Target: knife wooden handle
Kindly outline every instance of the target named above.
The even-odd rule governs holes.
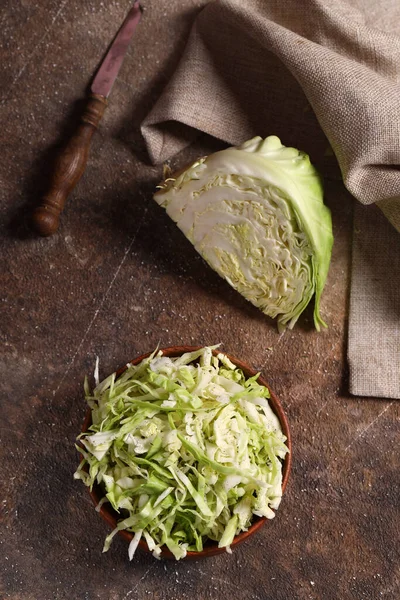
[[[97,128],[107,106],[107,98],[92,93],[89,98],[77,129],[59,155],[56,160],[49,190],[42,200],[41,204],[35,209],[32,218],[34,228],[41,236],[49,236],[57,231],[59,224],[59,218],[69,195],[77,184],[85,171],[92,137]]]

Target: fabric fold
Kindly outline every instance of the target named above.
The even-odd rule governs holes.
[[[312,0],[300,4],[297,0],[246,0],[217,0],[206,5],[195,21],[185,52],[175,73],[162,95],[141,126],[152,162],[162,162],[191,143],[199,130],[231,144],[238,144],[256,135],[278,135],[284,144],[304,149],[320,169],[324,170],[331,148],[338,162],[345,185],[352,195],[363,204],[377,203],[392,225],[400,229],[400,55],[400,3],[396,0],[385,0],[377,5],[373,0],[332,1]],[[366,328],[352,327],[352,322],[364,308],[358,303],[352,287],[350,336],[363,336]],[[386,255],[385,240],[393,236],[386,231],[386,238],[379,235],[380,243],[374,246],[377,257]],[[353,273],[364,271],[356,258],[353,263]],[[357,394],[367,393],[353,381],[351,388]],[[367,395],[379,395],[370,382]],[[398,332],[395,319],[390,327],[395,338]],[[400,385],[389,393],[400,398]],[[355,360],[349,356],[352,377]],[[350,353],[360,345],[349,343]],[[400,316],[400,289],[398,293]]]

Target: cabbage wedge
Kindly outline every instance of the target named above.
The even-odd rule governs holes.
[[[283,146],[277,136],[256,137],[237,147],[232,147],[201,159],[176,175],[165,179],[154,198],[167,212],[209,265],[235,289],[267,315],[277,320],[279,330],[291,329],[314,295],[314,322],[317,330],[326,325],[320,315],[320,298],[328,274],[333,238],[330,210],[324,205],[321,179],[306,154],[293,148]]]

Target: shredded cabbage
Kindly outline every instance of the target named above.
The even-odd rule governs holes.
[[[279,329],[292,328],[315,293],[314,322],[317,330],[326,325],[320,315],[320,298],[328,274],[333,238],[330,211],[324,204],[321,180],[306,154],[295,149],[283,146],[277,136],[271,136],[264,139],[256,137],[240,146],[227,149],[197,161],[176,177],[171,176],[162,183],[154,197],[176,223],[201,255],[228,283],[267,315],[277,319]]]
[[[223,354],[213,355],[214,345],[174,358],[163,356],[162,351],[155,352],[137,365],[128,365],[126,371],[117,379],[115,373],[96,385],[92,394],[85,382],[86,398],[92,412],[92,424],[87,432],[80,435],[77,447],[84,458],[73,476],[91,488],[96,483],[104,489],[101,505],[107,501],[120,516],[117,527],[105,539],[104,552],[108,549],[115,534],[122,529],[134,534],[128,550],[130,560],[142,538],[156,557],[160,556],[162,546],[166,546],[178,560],[189,551],[201,551],[206,540],[214,540],[228,551],[235,536],[249,527],[254,515],[273,518],[282,496],[282,462],[288,451],[278,418],[268,404],[269,390],[257,382],[258,375],[248,378]]]

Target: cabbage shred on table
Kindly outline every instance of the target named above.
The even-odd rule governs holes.
[[[92,424],[88,431],[80,436],[78,449],[84,458],[74,476],[91,487],[96,483],[104,488],[104,497],[100,503],[108,502],[120,515],[118,526],[106,539],[104,550],[108,549],[114,535],[122,529],[135,533],[128,551],[131,559],[140,540],[144,540],[155,557],[159,556],[164,545],[180,560],[189,551],[201,551],[206,539],[217,540],[219,547],[229,547],[235,536],[249,527],[254,515],[273,518],[282,496],[282,462],[287,452],[286,440],[277,417],[268,404],[269,390],[257,382],[258,376],[246,379],[243,373],[223,354],[214,355],[210,346],[173,359],[156,352],[135,366],[128,365],[127,370],[118,378],[113,374],[97,385],[92,394],[85,381],[86,397],[92,412]]]
[[[240,146],[226,149],[199,160],[175,177],[171,176],[162,183],[154,197],[183,232],[201,255],[228,283],[267,315],[277,319],[279,331],[292,327],[315,294],[314,321],[316,329],[326,325],[320,315],[320,298],[328,274],[333,238],[330,212],[323,202],[322,181],[306,154],[295,149],[283,146],[275,135],[264,139],[256,137]]]

